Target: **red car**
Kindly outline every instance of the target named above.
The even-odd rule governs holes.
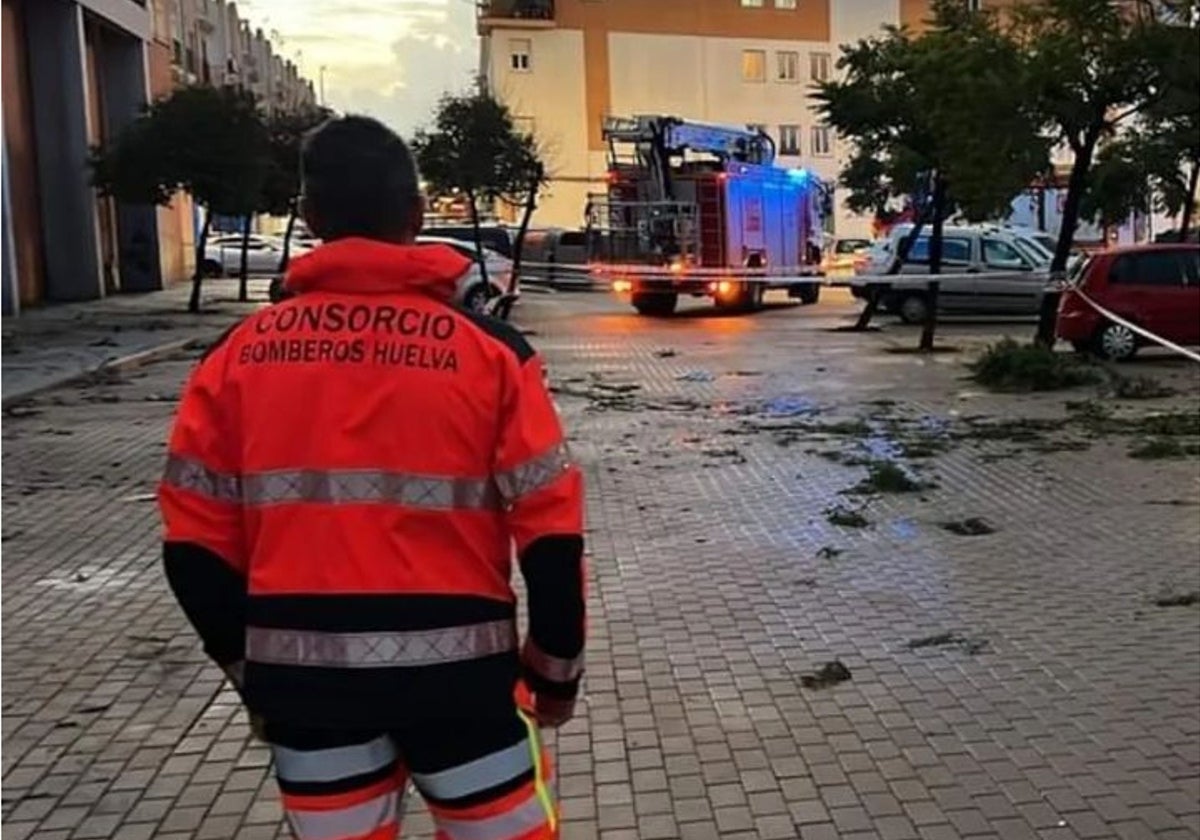
[[[1123,324],[1097,311],[1085,297],[1112,314],[1155,335],[1180,345],[1200,345],[1200,246],[1193,244],[1166,244],[1123,247],[1096,253],[1083,263],[1060,300],[1057,319],[1057,337],[1072,343],[1077,350],[1094,352],[1114,360],[1129,359],[1142,345],[1154,343]]]

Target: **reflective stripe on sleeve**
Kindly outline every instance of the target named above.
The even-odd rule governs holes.
[[[472,820],[451,819],[444,816],[442,811],[433,811],[434,821],[436,828],[455,840],[512,840],[523,837],[537,829],[550,826],[550,820],[542,804],[536,795],[531,795],[529,798],[512,810],[496,816]]]
[[[247,660],[265,664],[301,666],[355,668],[412,667],[450,663],[482,658],[516,649],[516,628],[513,620],[506,619],[484,623],[419,631],[338,633],[248,626],[246,633]]]
[[[354,806],[330,810],[311,811],[292,809],[287,810],[288,821],[298,840],[340,840],[344,838],[361,837],[398,820],[398,794],[393,791]]]
[[[519,743],[459,766],[434,773],[421,774],[413,773],[412,778],[422,794],[441,800],[459,799],[483,792],[503,784],[533,769],[529,739],[524,739]]]
[[[546,653],[537,646],[532,639],[527,639],[522,652],[522,660],[523,664],[544,678],[552,682],[568,683],[574,680],[582,674],[584,666],[584,653],[570,659],[560,658]]]
[[[325,782],[336,781],[374,772],[396,761],[397,753],[389,737],[381,736],[365,743],[315,750],[300,750],[277,745],[271,747],[279,777],[286,782]]]
[[[571,466],[568,447],[564,442],[560,442],[549,450],[509,470],[498,473],[494,476],[495,483],[505,502],[511,504],[521,497],[551,484],[566,470]]]
[[[210,469],[200,461],[171,454],[168,458],[163,477],[163,483],[173,487],[208,497],[217,501],[236,504],[241,501],[242,494],[241,481],[237,475],[227,474]]]

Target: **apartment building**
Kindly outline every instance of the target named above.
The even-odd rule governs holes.
[[[533,131],[545,148],[553,178],[536,219],[540,225],[580,226],[588,193],[602,190],[606,151],[600,128],[605,115],[666,114],[719,123],[760,125],[775,139],[781,165],[806,167],[831,182],[836,178],[846,148],[815,113],[811,86],[834,74],[840,46],[878,33],[885,23],[918,26],[929,15],[930,0],[570,0],[486,0],[480,3],[481,73],[492,93],[509,105],[520,126]],[[840,235],[867,235],[871,220],[848,213],[835,193],[835,230]],[[963,0],[977,7],[985,0]]]
[[[85,300],[116,291],[158,288],[161,281],[155,251],[157,240],[154,208],[125,206],[98,197],[90,185],[89,153],[135,116],[147,97],[146,44],[151,34],[151,15],[144,2],[136,0],[2,0],[3,111],[3,313],[14,314],[23,306],[47,300]]]

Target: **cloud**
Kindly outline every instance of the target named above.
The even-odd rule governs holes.
[[[469,86],[478,70],[478,43],[475,31],[474,3],[469,0],[358,0],[333,4],[324,0],[243,0],[238,9],[256,25],[279,33],[279,52],[298,61],[302,71],[317,83],[320,66],[325,66],[326,103],[338,110],[372,115],[407,136],[428,120],[438,99],[446,92],[458,92]]]

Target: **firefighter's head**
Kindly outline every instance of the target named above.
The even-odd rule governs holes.
[[[411,153],[401,138],[376,120],[358,115],[330,119],[306,136],[301,155],[301,168],[303,187],[303,217],[315,236],[327,242],[348,237],[361,237],[399,243],[409,243],[420,231],[424,209],[415,162]]]

